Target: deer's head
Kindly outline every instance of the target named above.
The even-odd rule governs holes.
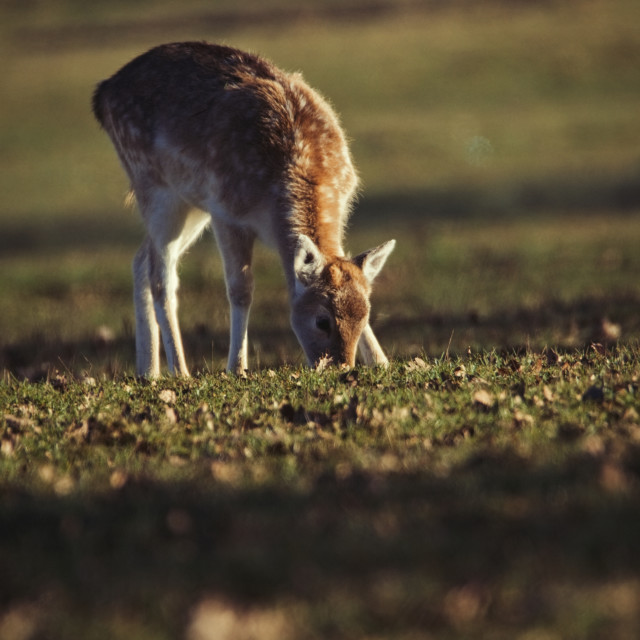
[[[304,351],[310,366],[315,366],[325,358],[332,364],[354,366],[356,350],[360,336],[369,319],[371,284],[380,271],[395,245],[394,239],[352,258],[326,258],[308,236],[300,235],[294,257],[295,291],[292,302],[291,323],[295,333]]]

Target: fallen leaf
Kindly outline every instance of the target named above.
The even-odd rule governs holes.
[[[194,608],[186,635],[187,640],[254,640],[258,638],[262,640],[287,640],[295,636],[290,623],[292,616],[286,614],[284,610],[273,608],[262,608],[244,609],[218,600],[207,599],[202,601]]]
[[[582,444],[582,450],[594,457],[599,457],[605,453],[605,445],[603,441],[599,436],[592,435],[587,437]]]
[[[601,322],[600,330],[602,339],[606,342],[614,342],[618,340],[621,336],[621,325],[612,322],[607,318],[603,318]]]
[[[354,369],[341,374],[339,380],[341,382],[353,387],[357,386],[358,382],[359,375],[358,370]]]
[[[236,463],[221,461],[213,461],[210,467],[212,476],[220,482],[232,484],[238,482],[241,478],[242,474],[242,470]]]
[[[178,417],[176,411],[173,407],[167,406],[165,409],[165,413],[167,420],[170,424],[176,424],[178,421]]]
[[[0,618],[0,637],[15,640],[26,640],[37,637],[41,633],[46,634],[40,619],[43,613],[42,609],[38,605],[18,601],[13,602],[10,607],[4,609]]]
[[[494,397],[491,393],[484,389],[478,389],[473,395],[473,404],[481,406],[479,407],[489,408],[493,407],[495,401]]]
[[[50,484],[54,481],[56,475],[54,466],[50,464],[43,464],[38,470],[38,475],[43,482]]]
[[[516,409],[513,414],[514,420],[517,426],[533,426],[534,420],[532,416],[524,412],[519,409]]]
[[[332,364],[332,359],[326,356],[325,356],[321,358],[320,358],[317,363],[315,367],[315,372],[319,373],[323,372],[326,368]]]
[[[94,340],[97,345],[101,347],[105,347],[114,343],[116,339],[116,335],[114,331],[109,327],[105,325],[100,325],[102,326],[97,327],[94,334]]]
[[[66,431],[66,436],[77,442],[81,442],[88,441],[90,437],[92,426],[95,426],[95,421],[91,418],[91,425],[89,419],[84,419],[79,424],[75,423]]]
[[[21,432],[27,428],[32,427],[34,423],[30,418],[26,417],[20,417],[9,414],[4,414],[3,419],[9,428],[13,432]]]
[[[158,396],[160,400],[166,404],[175,404],[177,397],[175,391],[169,389],[165,389],[160,391]]]
[[[427,363],[420,357],[415,357],[405,365],[406,370],[410,372],[420,370],[427,369],[428,367]]]
[[[55,481],[54,485],[54,489],[55,493],[59,496],[66,496],[70,494],[73,490],[75,485],[73,478],[69,475],[65,474]]]
[[[14,452],[14,444],[12,439],[8,438],[3,438],[1,442],[0,449],[0,453],[7,457],[11,457]]]
[[[128,476],[124,471],[120,470],[115,470],[110,477],[110,485],[114,490],[118,490],[123,488],[128,480]]]
[[[607,461],[602,466],[600,474],[600,483],[606,490],[612,493],[619,493],[625,491],[628,487],[629,481],[626,473],[619,465],[613,462]]]
[[[69,382],[66,376],[61,374],[56,374],[50,381],[50,382],[55,391],[63,392],[67,389]]]
[[[490,601],[488,593],[482,586],[474,584],[470,584],[457,588],[452,589],[446,594],[443,604],[443,610],[445,615],[453,625],[459,628],[470,624],[484,617]]]

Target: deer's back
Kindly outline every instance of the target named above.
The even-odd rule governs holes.
[[[326,102],[297,75],[287,74],[259,57],[226,47],[201,43],[178,43],[157,47],[133,60],[95,90],[93,112],[111,137],[130,175],[146,172],[175,186],[191,190],[189,197],[196,200],[212,197],[211,189],[224,205],[239,215],[266,200],[295,198],[302,217],[317,216],[319,207],[328,211],[327,202],[334,203],[336,217],[343,218],[357,181],[345,140],[335,115]],[[305,230],[306,220],[300,219],[301,231]]]

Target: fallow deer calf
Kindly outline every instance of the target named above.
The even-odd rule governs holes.
[[[357,345],[366,364],[388,362],[369,325],[371,284],[395,245],[393,240],[351,259],[346,257],[342,247],[343,233],[358,180],[343,133],[333,110],[298,74],[287,74],[261,58],[235,49],[204,43],[187,42],[161,45],[132,60],[112,77],[99,84],[93,96],[93,112],[110,137],[129,178],[146,227],[146,236],[133,262],[136,333],[137,373],[152,377],[160,374],[159,343],[162,338],[169,368],[173,373],[188,376],[177,316],[178,259],[210,223],[222,255],[231,316],[231,335],[227,369],[238,373],[247,369],[247,326],[253,291],[252,248],[256,237],[280,252],[291,303],[291,323],[311,367],[322,361],[354,366]]]

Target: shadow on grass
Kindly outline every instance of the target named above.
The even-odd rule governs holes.
[[[146,14],[143,20],[104,21],[100,23],[87,23],[57,27],[42,26],[22,28],[16,32],[12,42],[18,48],[28,41],[30,50],[59,51],[112,46],[116,43],[129,42],[135,43],[148,38],[165,37],[167,32],[205,30],[220,34],[246,29],[251,26],[280,28],[306,22],[326,21],[330,23],[368,22],[388,19],[396,15],[436,11],[442,8],[440,0],[404,0],[401,4],[388,0],[370,0],[365,3],[359,2],[355,3],[343,2],[339,4],[329,3],[328,7],[320,3],[297,4],[293,6],[260,6],[199,12],[190,12],[168,17],[151,17]],[[464,0],[460,4],[467,4]]]
[[[433,357],[438,357],[447,349],[452,355],[464,353],[470,345],[476,350],[517,351],[524,349],[542,350],[547,347],[562,349],[578,349],[593,343],[607,344],[622,339],[626,341],[640,339],[640,321],[636,312],[640,305],[640,298],[635,294],[629,293],[625,295],[584,297],[570,301],[563,301],[551,298],[538,306],[506,309],[498,309],[489,314],[480,314],[472,309],[460,315],[449,315],[436,312],[414,317],[395,317],[388,322],[381,323],[376,332],[383,344],[394,345],[398,355],[409,356],[420,350]]]
[[[135,373],[135,338],[130,335],[109,336],[107,340],[98,335],[70,341],[57,340],[44,334],[37,333],[21,341],[0,346],[0,370],[18,378],[36,382],[48,379],[52,371],[61,370],[77,375],[101,375],[116,376]],[[229,334],[228,330],[216,332],[200,326],[182,333],[186,355],[193,371],[209,372],[223,369],[228,355]],[[269,367],[302,362],[302,352],[291,330],[286,329],[263,330],[252,331],[250,336],[252,367]]]
[[[637,171],[630,170],[625,174],[613,176],[600,176],[591,180],[570,175],[538,181],[498,184],[483,188],[455,185],[442,189],[429,189],[372,195],[364,195],[357,203],[353,217],[354,231],[375,224],[387,225],[399,220],[419,219],[423,220],[451,218],[462,221],[470,219],[491,221],[537,215],[577,212],[586,216],[606,211],[617,212],[634,212],[640,208],[640,184]],[[109,212],[88,212],[82,215],[36,213],[26,221],[6,221],[1,224],[0,251],[4,256],[30,255],[34,252],[50,252],[130,246],[137,247],[142,240],[143,230],[138,214],[119,215],[116,222]]]
[[[0,508],[0,606],[6,609],[18,602],[40,602],[46,619],[60,614],[46,609],[53,606],[80,620],[137,613],[152,628],[163,629],[162,637],[181,637],[191,609],[205,594],[252,607],[293,600],[312,610],[316,634],[295,637],[362,637],[368,633],[391,634],[420,630],[436,632],[470,624],[477,634],[484,629],[523,629],[540,622],[557,623],[559,632],[572,629],[572,616],[587,616],[590,601],[578,612],[575,601],[557,602],[555,589],[559,585],[576,591],[639,575],[640,567],[640,520],[637,515],[640,451],[635,447],[617,462],[626,487],[602,486],[602,472],[608,462],[586,454],[576,454],[557,466],[538,467],[510,452],[477,455],[443,477],[429,473],[322,473],[307,491],[285,486],[236,489],[210,481],[163,484],[132,478],[120,489],[96,495],[61,497],[26,494],[24,489],[5,487]],[[193,475],[209,473],[203,462]]]
[[[440,357],[446,351],[452,356],[465,353],[468,348],[508,352],[526,349],[539,350],[549,347],[556,349],[578,349],[593,343],[611,343],[621,339],[627,341],[640,339],[640,320],[637,315],[640,299],[636,294],[614,296],[587,297],[569,302],[550,299],[537,307],[529,308],[500,309],[489,315],[481,315],[473,310],[460,314],[430,313],[407,317],[395,316],[388,321],[372,322],[378,338],[393,357],[404,358],[425,354],[431,357]],[[109,336],[107,340],[99,334],[74,341],[61,341],[42,334],[35,334],[22,341],[0,346],[0,369],[20,379],[35,381],[46,379],[55,368],[79,374],[116,376],[134,372],[135,342],[132,335]],[[289,327],[276,328],[250,327],[251,368],[275,367],[285,364],[301,364],[303,360],[301,349]],[[226,362],[229,336],[228,330],[212,331],[202,325],[190,330],[185,327],[183,338],[187,358],[193,371],[213,371],[223,368]]]
[[[631,169],[625,173],[613,175],[601,175],[591,178],[572,174],[550,177],[546,179],[499,183],[481,188],[463,184],[449,186],[443,189],[426,189],[419,191],[403,191],[373,196],[364,195],[359,204],[354,220],[356,228],[359,220],[386,220],[390,215],[393,219],[418,217],[433,218],[478,219],[485,218],[489,220],[515,218],[520,216],[543,215],[547,212],[577,212],[587,215],[604,211],[621,212],[632,212],[640,208],[640,183],[637,169]]]

